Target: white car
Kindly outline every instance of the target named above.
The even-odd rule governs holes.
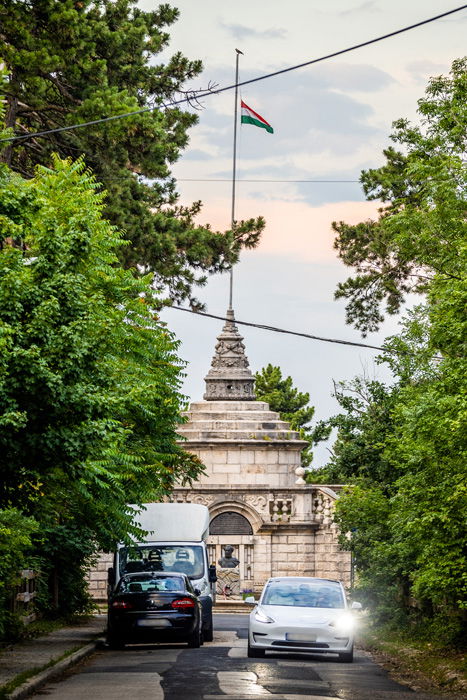
[[[276,577],[269,579],[265,585],[258,603],[250,615],[248,645],[248,657],[263,657],[266,651],[285,651],[338,654],[340,662],[353,662],[353,653],[355,620],[352,611],[361,609],[359,602],[348,606],[343,585],[336,580],[306,577]]]

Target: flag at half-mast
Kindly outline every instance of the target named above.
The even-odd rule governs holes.
[[[270,133],[274,133],[274,129],[272,127],[263,117],[253,110],[242,100],[241,103],[241,123],[250,124],[266,129]]]

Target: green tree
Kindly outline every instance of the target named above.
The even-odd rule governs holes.
[[[444,309],[442,323],[452,327],[451,335],[444,335],[438,327],[438,312],[430,313],[430,306],[416,308],[404,323],[400,334],[386,341],[385,346],[397,353],[379,358],[391,366],[397,380],[392,387],[357,379],[349,387],[358,393],[344,394],[339,401],[346,411],[330,421],[339,428],[330,465],[318,472],[314,480],[328,481],[330,477],[352,484],[336,505],[336,518],[342,533],[351,533],[351,538],[343,537],[341,542],[354,553],[360,593],[374,608],[379,619],[393,624],[408,620],[430,638],[435,636],[440,643],[462,643],[467,603],[467,560],[463,544],[467,533],[465,514],[467,510],[466,447],[467,386],[464,359],[455,352],[453,338],[465,337],[465,319],[460,320],[460,311],[450,282],[448,296],[439,298],[439,303]],[[433,345],[440,337],[453,357],[433,355]]]
[[[381,382],[363,377],[357,377],[351,381],[336,383],[334,395],[343,411],[325,422],[330,430],[337,429],[336,438],[333,445],[331,457],[327,465],[313,472],[313,481],[319,483],[351,483],[360,478],[376,483],[391,484],[395,478],[394,466],[390,465],[384,455],[384,451],[387,437],[393,430],[392,410],[397,396],[397,389],[386,386]]]
[[[11,610],[11,598],[16,586],[19,582],[19,576],[21,569],[25,568],[29,562],[28,557],[33,548],[32,536],[39,528],[38,522],[31,518],[25,517],[21,512],[14,508],[0,509],[0,550],[1,554],[0,561],[0,640],[15,633],[16,620]]]
[[[404,120],[397,121],[394,139],[404,146],[405,152],[387,151],[387,165],[361,176],[368,195],[382,198],[386,204],[378,221],[353,227],[338,224],[336,245],[344,260],[357,268],[360,275],[341,286],[337,295],[349,297],[348,318],[364,331],[377,327],[381,314],[377,305],[386,298],[388,311],[396,312],[414,282],[416,291],[425,292],[425,306],[414,309],[403,323],[402,332],[386,341],[387,354],[379,359],[391,367],[396,383],[363,406],[352,395],[340,420],[335,456],[330,465],[348,474],[353,486],[337,503],[337,519],[343,533],[353,533],[349,544],[355,555],[364,594],[376,597],[381,615],[393,609],[395,617],[403,615],[432,638],[449,643],[465,641],[465,618],[467,606],[467,560],[465,554],[467,495],[466,481],[467,389],[465,361],[467,332],[466,321],[467,218],[465,153],[467,141],[467,60],[455,61],[450,76],[431,79],[425,98],[418,103],[423,126],[411,126]]]
[[[391,147],[384,152],[386,163],[381,168],[362,171],[361,180],[367,198],[382,200],[379,219],[352,225],[341,222],[332,224],[336,235],[334,246],[343,262],[356,269],[357,275],[339,284],[335,297],[348,299],[347,320],[365,333],[377,329],[383,318],[381,304],[385,302],[387,313],[394,314],[398,312],[408,292],[426,292],[439,282],[463,280],[463,262],[459,257],[459,250],[465,246],[467,173],[465,154],[467,146],[467,58],[453,62],[450,77],[441,76],[431,79],[424,98],[417,103],[422,126],[410,124],[405,118],[394,122],[392,139],[402,150]]]
[[[237,261],[241,248],[256,246],[265,223],[262,218],[238,222],[234,231],[218,232],[195,222],[202,205],[198,201],[187,207],[180,205],[170,168],[188,142],[187,129],[198,121],[196,115],[176,106],[164,107],[176,98],[184,98],[183,84],[201,73],[201,61],[190,61],[178,52],[164,65],[158,61],[158,54],[167,47],[169,40],[167,29],[178,19],[178,10],[164,3],[150,13],[138,8],[135,0],[4,0],[0,6],[0,54],[9,71],[9,83],[4,92],[7,103],[6,124],[21,135],[94,120],[151,107],[153,111],[99,125],[12,142],[3,155],[4,160],[23,176],[31,178],[36,164],[50,165],[52,153],[75,159],[81,155],[108,192],[105,209],[106,217],[123,232],[131,244],[120,248],[119,255],[125,266],[154,275],[154,284],[179,302],[188,298],[193,306],[200,306],[194,297],[194,287],[205,283],[207,274],[224,271]]]
[[[318,423],[313,429],[310,424],[316,408],[309,405],[310,398],[309,393],[303,393],[293,386],[293,381],[291,377],[283,378],[281,368],[269,364],[255,375],[255,386],[257,399],[268,403],[272,411],[278,412],[282,420],[287,421],[290,425],[291,429],[299,432],[301,439],[305,440],[310,444],[302,452],[302,463],[305,467],[310,464],[313,458],[312,445],[328,437],[329,432],[322,423]]]
[[[153,311],[154,293],[148,278],[137,278],[119,265],[116,252],[123,242],[119,232],[104,219],[104,199],[81,159],[74,163],[55,158],[51,170],[40,166],[35,177],[27,182],[4,166],[0,171],[0,448],[2,475],[0,502],[2,508],[15,507],[41,524],[36,553],[43,557],[43,566],[55,584],[61,575],[60,598],[54,602],[63,613],[84,606],[82,574],[91,554],[99,547],[107,551],[134,531],[129,504],[155,500],[170,492],[175,480],[188,481],[198,474],[202,465],[179,446],[176,433],[185,399],[179,392],[182,364],[176,355],[177,343]],[[23,248],[9,244],[13,239],[24,241]]]

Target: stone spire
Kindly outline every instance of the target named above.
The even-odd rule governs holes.
[[[254,392],[254,378],[249,367],[249,363],[245,353],[245,347],[243,343],[243,338],[235,325],[234,312],[231,308],[227,310],[227,320],[218,338],[210,370],[205,378],[206,386],[205,400],[212,401],[252,401],[256,399]]]

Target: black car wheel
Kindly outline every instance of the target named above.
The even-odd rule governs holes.
[[[251,647],[249,641],[248,644],[247,654],[249,658],[261,658],[265,656],[265,650],[263,649],[259,649]]]
[[[107,638],[107,643],[110,648],[115,650],[122,649],[125,647],[125,643],[122,638],[117,635],[113,634],[109,634]]]
[[[187,641],[188,647],[193,648],[199,648],[201,645],[201,633],[200,628],[198,628],[195,630],[188,636]]]
[[[209,642],[213,641],[213,621],[211,616],[210,620],[209,625],[203,629],[203,637],[204,641]]]

